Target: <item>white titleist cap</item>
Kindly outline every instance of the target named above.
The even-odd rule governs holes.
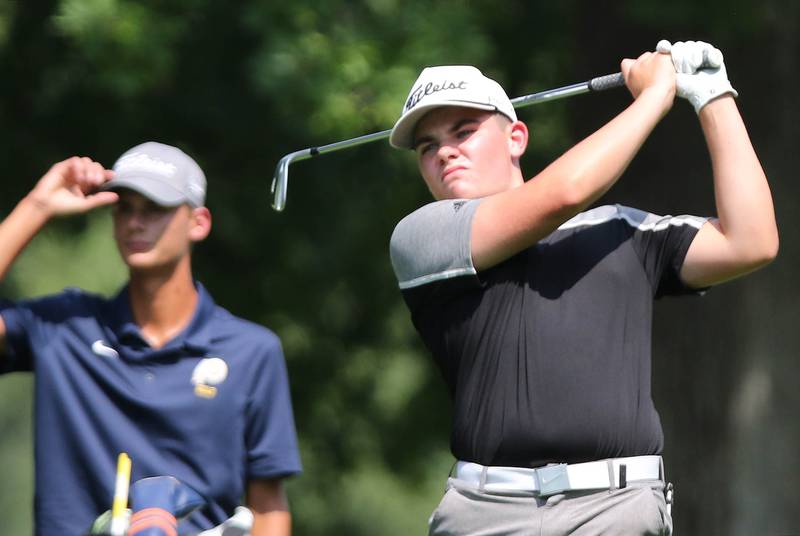
[[[186,203],[194,207],[204,206],[206,191],[206,179],[202,170],[194,160],[178,148],[152,141],[138,145],[127,151],[117,160],[113,167],[115,174],[113,179],[104,185],[103,189],[108,190],[126,188],[136,191],[161,206],[175,206]]]
[[[429,111],[440,106],[456,106],[487,110],[495,110],[503,114],[513,121],[518,120],[514,108],[502,87],[496,82],[483,75],[477,68],[470,66],[437,66],[423,69],[408,95],[400,117],[393,128],[390,137],[390,145],[399,148],[413,148],[413,139],[416,123]]]

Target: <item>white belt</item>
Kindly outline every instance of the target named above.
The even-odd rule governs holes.
[[[536,468],[485,466],[471,462],[457,461],[452,477],[489,491],[508,492],[532,492],[540,496],[547,496],[568,491],[604,489],[613,489],[625,486],[627,482],[661,479],[661,457],[654,455],[619,458],[572,464],[554,464]]]

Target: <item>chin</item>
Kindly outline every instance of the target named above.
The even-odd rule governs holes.
[[[154,267],[158,264],[153,258],[146,253],[132,253],[123,257],[123,261],[130,269],[135,270],[149,269]]]
[[[466,184],[455,184],[451,187],[446,189],[445,196],[444,198],[451,199],[469,199],[481,197],[481,194],[473,186]]]

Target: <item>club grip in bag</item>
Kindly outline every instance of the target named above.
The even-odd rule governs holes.
[[[588,82],[588,86],[591,91],[602,91],[619,87],[624,86],[625,82],[622,73],[616,73],[594,78]]]

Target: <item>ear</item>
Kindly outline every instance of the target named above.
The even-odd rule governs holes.
[[[519,159],[524,153],[527,147],[529,135],[527,127],[523,122],[518,120],[509,124],[509,140],[508,138],[510,154],[511,154],[512,158]]]
[[[192,209],[192,215],[190,224],[189,237],[193,242],[199,242],[205,239],[210,233],[212,222],[211,214],[207,207],[198,207]]]

